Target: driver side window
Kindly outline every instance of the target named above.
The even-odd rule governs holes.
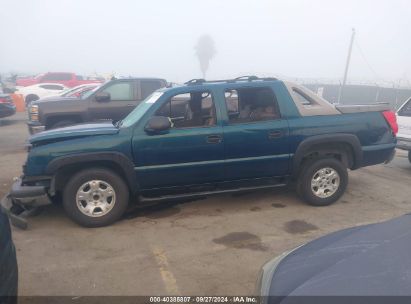
[[[127,82],[120,82],[112,85],[106,88],[102,91],[110,94],[110,98],[112,101],[119,100],[133,100],[133,92],[131,83]]]
[[[211,93],[207,91],[195,92],[175,95],[158,110],[155,115],[169,117],[173,123],[173,128],[180,128],[201,127],[214,126],[216,123],[216,114],[215,107]]]

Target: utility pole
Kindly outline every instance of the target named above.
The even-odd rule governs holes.
[[[349,67],[352,50],[355,34],[355,30],[353,27],[352,32],[350,43],[345,69],[343,81],[342,86],[340,86],[339,94],[338,99],[338,104],[340,104],[342,98],[343,92],[343,90],[346,84],[348,71]]]

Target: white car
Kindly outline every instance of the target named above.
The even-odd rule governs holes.
[[[397,149],[408,150],[408,158],[411,163],[411,98],[409,98],[399,109],[397,112],[397,121],[399,129],[397,136]]]
[[[23,95],[26,105],[33,101],[46,97],[58,95],[58,94],[67,89],[67,87],[61,84],[53,83],[41,83],[33,85],[19,88],[16,93],[21,94]]]

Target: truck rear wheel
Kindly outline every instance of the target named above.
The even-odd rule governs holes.
[[[77,173],[70,179],[63,192],[63,205],[66,212],[69,217],[80,225],[87,227],[98,227],[110,225],[119,219],[123,214],[128,206],[129,190],[127,186],[121,177],[112,171],[104,168],[93,168],[84,170]]]
[[[303,167],[298,180],[298,192],[304,201],[313,206],[326,206],[331,204],[338,200],[344,193],[348,182],[348,175],[347,170],[343,163],[334,158],[317,158],[308,161]]]

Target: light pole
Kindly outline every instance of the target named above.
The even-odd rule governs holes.
[[[348,71],[349,67],[352,50],[355,34],[355,29],[353,28],[349,47],[348,54],[346,62],[345,70],[344,75],[342,86],[340,87],[338,99],[338,104],[340,104],[343,94],[343,90],[346,84]]]

